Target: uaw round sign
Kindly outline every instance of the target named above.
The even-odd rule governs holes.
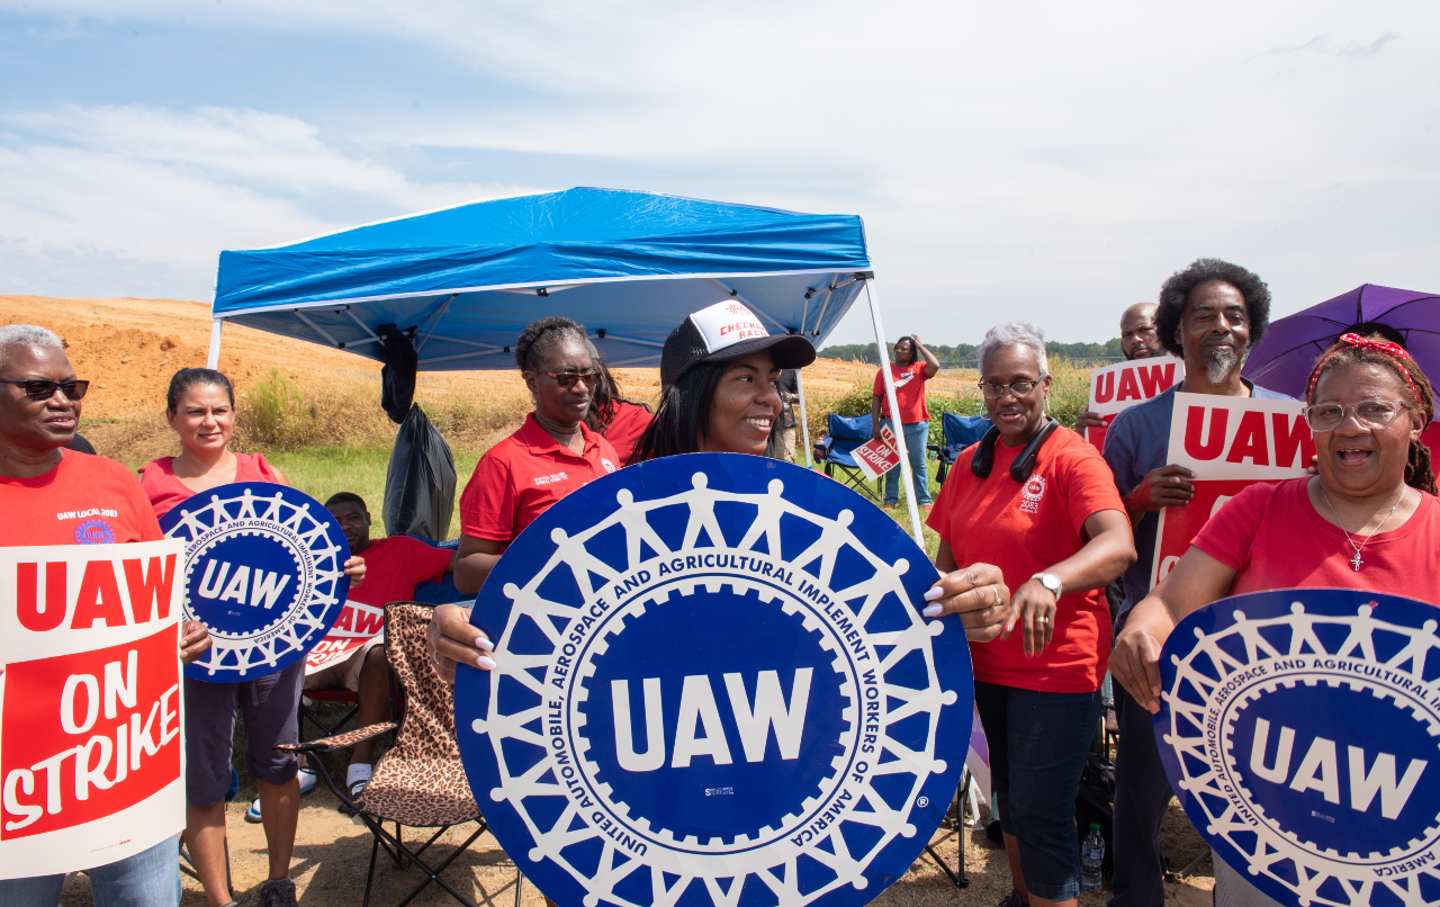
[[[1162,651],[1162,707],[1154,728],[1167,773],[1192,821],[1224,859],[1255,886],[1281,903],[1305,905],[1424,905],[1440,903],[1440,639],[1436,632],[1439,609],[1410,599],[1355,590],[1307,589],[1270,591],[1228,598],[1189,616],[1176,627]]]
[[[343,608],[349,584],[342,570],[350,552],[340,525],[321,503],[294,489],[270,483],[244,482],[220,486],[193,496],[166,514],[160,524],[168,537],[185,539],[185,618],[198,620],[209,629],[211,649],[185,668],[187,677],[215,682],[242,682],[282,670],[305,656],[308,649],[324,638]]]
[[[919,613],[936,573],[923,552],[884,513],[825,476],[775,460],[731,454],[691,454],[642,463],[597,480],[554,505],[512,543],[483,587],[472,617],[496,642],[496,671],[460,670],[456,693],[457,736],[471,787],[501,845],[546,894],[563,905],[858,904],[871,900],[907,870],[936,828],[956,790],[969,738],[973,689],[968,648],[958,622],[925,620]]]

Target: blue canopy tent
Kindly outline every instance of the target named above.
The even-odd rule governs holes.
[[[887,357],[861,218],[853,215],[810,214],[622,190],[575,188],[558,192],[485,201],[365,225],[279,247],[220,253],[209,363],[218,363],[222,325],[228,321],[380,359],[382,325],[413,332],[419,370],[513,369],[511,344],[528,322],[548,314],[562,314],[586,326],[603,357],[611,366],[657,366],[665,337],[688,314],[729,295],[747,304],[773,331],[803,334],[819,347],[864,289],[884,362]],[[913,531],[920,538],[918,512],[911,502]],[[909,463],[901,450],[906,487],[910,487]],[[898,411],[885,368],[892,413]]]

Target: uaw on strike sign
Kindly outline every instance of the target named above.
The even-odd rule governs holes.
[[[1185,372],[1183,360],[1170,356],[1126,361],[1092,370],[1087,410],[1101,416],[1104,422],[1102,427],[1087,427],[1086,439],[1103,452],[1105,436],[1109,426],[1120,413],[1129,408],[1157,396],[1183,380]]]
[[[144,543],[0,548],[0,879],[52,874],[107,864],[139,852],[176,833],[183,824],[182,703],[178,626],[181,613],[180,542],[165,541]]]
[[[554,505],[512,543],[481,591],[472,618],[496,642],[496,671],[461,668],[456,687],[457,736],[471,787],[501,845],[548,896],[563,905],[864,904],[904,873],[926,844],[955,793],[969,739],[973,689],[964,630],[953,620],[926,621],[919,613],[936,573],[923,552],[882,512],[836,482],[784,462],[733,454],[691,454],[646,462],[598,479]]]
[[[1167,507],[1160,512],[1151,577],[1151,587],[1166,578],[1213,513],[1247,486],[1258,481],[1273,481],[1303,476],[1317,452],[1298,400],[1239,398],[1183,393],[1175,393],[1167,463],[1186,467],[1193,471],[1194,496],[1187,505]]]
[[[1435,605],[1361,590],[1302,589],[1261,592],[1225,599],[1188,616],[1171,633],[1161,653],[1162,707],[1153,727],[1167,774],[1194,825],[1239,875],[1282,904],[1340,907],[1416,907],[1440,903],[1440,646]]]

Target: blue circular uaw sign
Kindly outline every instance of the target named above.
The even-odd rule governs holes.
[[[1185,618],[1170,635],[1161,655],[1163,706],[1153,725],[1167,774],[1192,821],[1223,859],[1263,892],[1282,903],[1305,905],[1415,905],[1440,903],[1440,639],[1436,632],[1439,609],[1415,600],[1356,590],[1298,589],[1249,594],[1222,600]]]
[[[511,544],[478,596],[473,620],[495,640],[497,670],[461,669],[456,690],[457,736],[472,790],[503,847],[548,896],[565,905],[858,904],[871,900],[906,871],[928,840],[956,791],[970,733],[972,683],[968,647],[958,622],[924,620],[922,596],[937,576],[924,554],[887,515],[828,477],[776,460],[730,454],[693,454],[646,462],[594,481],[553,506]]]
[[[304,658],[307,651],[323,639],[343,608],[349,584],[342,568],[350,553],[340,525],[320,502],[292,488],[269,483],[243,482],[224,485],[195,495],[166,514],[160,524],[168,537],[185,539],[186,618],[198,620],[207,627],[213,644],[198,660],[185,666],[188,678],[236,684],[276,672]]]

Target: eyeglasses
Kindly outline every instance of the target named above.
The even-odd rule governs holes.
[[[1029,394],[1040,384],[1040,380],[1018,379],[1007,383],[981,380],[977,385],[985,397],[995,399],[1002,397],[1008,390],[1018,397],[1023,397]]]
[[[592,369],[583,371],[571,371],[557,372],[545,371],[544,373],[558,384],[561,388],[570,389],[579,381],[584,381],[587,386],[591,388],[595,387],[600,376],[599,370]]]
[[[1352,414],[1362,428],[1380,429],[1389,425],[1408,407],[1404,402],[1396,400],[1364,400],[1354,404],[1325,403],[1309,405],[1302,413],[1312,432],[1329,432],[1339,427]]]
[[[26,397],[34,401],[46,400],[53,396],[57,388],[63,391],[66,397],[71,400],[79,400],[84,397],[90,384],[88,380],[71,380],[59,382],[37,379],[22,380],[0,379],[0,384],[7,384],[21,387]]]

